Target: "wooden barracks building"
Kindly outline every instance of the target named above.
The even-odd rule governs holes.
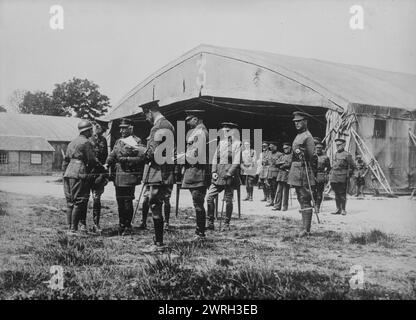
[[[60,171],[64,153],[69,142],[78,135],[77,125],[80,119],[76,118],[25,114],[0,113],[0,175],[38,175],[49,174],[55,171]]]

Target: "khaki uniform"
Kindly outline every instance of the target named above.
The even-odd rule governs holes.
[[[274,207],[277,210],[281,210],[283,205],[284,212],[288,207],[288,203],[290,188],[288,182],[287,184],[289,171],[291,166],[292,158],[292,152],[287,154],[282,154],[279,160],[276,164],[279,169],[276,179],[277,183],[277,198]]]
[[[355,163],[354,180],[356,187],[356,195],[357,197],[361,195],[363,195],[363,190],[365,186],[365,177],[368,171],[368,169],[366,165],[362,159],[357,159]]]
[[[348,181],[355,167],[351,154],[344,150],[340,152],[336,152],[333,161],[332,169],[331,170],[329,180],[331,184],[332,189],[334,190],[337,209],[337,211],[345,210],[346,206],[346,200],[347,187]]]
[[[93,146],[89,140],[84,135],[80,134],[79,136],[69,143],[63,160],[62,167],[64,174],[63,179],[64,191],[67,204],[67,222],[71,230],[77,231],[79,222],[86,220],[87,207],[89,198],[90,184],[89,176],[92,170],[97,164],[97,160],[94,153]]]
[[[253,191],[256,173],[257,173],[257,160],[256,151],[252,149],[248,149],[243,151],[242,152],[241,175],[245,177],[245,181],[247,194],[247,200],[252,200],[253,198]]]
[[[141,139],[135,136],[129,136],[134,139],[138,146],[139,147],[133,147],[124,142],[121,138],[117,140],[113,148],[106,161],[108,165],[115,169],[115,178],[114,182],[118,207],[119,219],[119,224],[121,229],[127,228],[131,228],[131,222],[133,215],[133,202],[135,190],[135,186],[141,183],[145,158],[145,148],[141,141]]]
[[[241,149],[241,141],[235,141],[231,144],[228,140],[224,139],[220,141],[213,158],[212,173],[218,173],[218,179],[212,181],[208,191],[207,201],[208,217],[210,225],[214,223],[214,200],[217,195],[224,190],[224,194],[226,205],[226,216],[225,223],[227,226],[230,222],[233,209],[233,194],[234,189],[241,184],[240,175]]]
[[[270,189],[267,183],[267,179],[268,165],[267,165],[270,152],[269,150],[265,150],[260,154],[259,159],[259,187],[262,187],[264,195],[264,199],[262,200],[266,201],[269,199]]]
[[[207,154],[203,157],[204,163],[199,163],[198,159],[199,159],[203,156],[198,154],[199,150],[206,150],[206,144],[208,140],[208,131],[203,123],[199,123],[192,131],[187,140],[186,161],[182,184],[182,188],[188,189],[190,190],[196,215],[196,222],[197,226],[196,230],[196,234],[201,235],[205,235],[206,212],[204,207],[204,203],[207,187],[209,184],[209,180],[210,174]]]
[[[277,181],[276,179],[278,175],[279,169],[277,165],[277,163],[280,159],[283,154],[282,153],[277,151],[274,153],[270,151],[269,155],[267,158],[267,163],[268,167],[267,174],[267,184],[269,188],[269,199],[268,204],[269,206],[273,206],[277,188]]]
[[[315,154],[317,165],[315,177],[316,179],[316,183],[314,197],[316,204],[317,207],[320,208],[323,198],[323,194],[325,187],[325,186],[328,181],[328,175],[331,169],[330,161],[328,156],[325,154],[319,155]]]
[[[315,144],[311,133],[307,130],[297,134],[292,144],[293,153],[291,166],[288,177],[288,184],[294,187],[296,191],[298,201],[301,208],[302,218],[304,231],[310,232],[310,230],[312,215],[311,194],[312,190],[309,188],[308,181],[308,176],[312,188],[315,184],[315,181],[313,173],[313,157],[315,148]],[[300,154],[296,153],[297,148],[302,152]],[[308,175],[307,174],[305,163],[307,163]]]

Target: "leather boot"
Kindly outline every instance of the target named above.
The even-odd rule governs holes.
[[[163,246],[163,219],[153,219],[155,232],[155,245],[158,246]]]
[[[73,206],[71,205],[67,205],[66,216],[67,225],[69,230],[71,230],[72,222],[72,216]]]
[[[141,223],[139,227],[139,229],[146,229],[147,227],[147,220],[149,209],[149,198],[147,198],[143,201],[142,206],[142,219]]]

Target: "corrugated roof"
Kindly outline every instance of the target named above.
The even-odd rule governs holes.
[[[0,135],[33,136],[40,136],[44,138],[48,141],[72,141],[78,134],[77,125],[80,120],[79,118],[38,115],[26,114],[4,113],[0,113]]]
[[[52,152],[56,150],[48,143],[48,142],[45,138],[38,136],[24,136],[4,135],[0,135],[0,150],[13,151],[48,151]]]
[[[385,71],[361,66],[343,64],[306,58],[294,57],[271,53],[205,45],[200,45],[154,73],[134,88],[116,105],[115,105],[103,119],[110,120],[139,113],[141,110],[138,106],[150,100],[157,99],[164,105],[201,96],[229,97],[240,99],[248,99],[295,104],[300,93],[306,93],[299,104],[327,107],[337,110],[346,109],[350,103],[390,107],[411,110],[416,110],[416,75]],[[202,77],[204,72],[206,77],[206,83],[202,88],[195,85]],[[249,83],[259,79],[254,87]],[[279,88],[282,82],[286,83]],[[286,95],[281,91],[287,91]]]

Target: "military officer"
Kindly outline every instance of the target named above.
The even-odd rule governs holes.
[[[102,134],[103,131],[101,126],[98,124],[93,125],[93,133],[90,139],[94,147],[95,155],[98,161],[98,165],[92,170],[91,179],[91,188],[93,203],[93,226],[92,231],[97,233],[101,232],[100,226],[101,206],[101,197],[108,182],[108,173],[104,170],[103,165],[106,161],[108,155],[107,142],[105,138]],[[80,223],[86,224],[85,220]]]
[[[269,198],[269,188],[267,185],[266,181],[267,179],[268,165],[266,165],[268,157],[270,152],[269,147],[269,145],[265,140],[262,144],[262,151],[260,155],[259,156],[258,163],[259,185],[263,190],[264,198],[260,201],[267,201]]]
[[[119,216],[119,234],[124,235],[130,235],[132,231],[133,204],[136,185],[140,184],[143,174],[143,169],[145,161],[145,146],[142,144],[141,139],[133,135],[133,128],[132,123],[129,119],[123,118],[119,124],[121,138],[116,141],[112,151],[107,158],[105,166],[107,168],[110,166],[115,168],[115,178],[114,182]]]
[[[311,188],[313,188],[315,184],[312,168],[314,167],[313,161],[313,157],[315,146],[312,136],[307,127],[307,122],[308,114],[297,111],[293,113],[293,120],[297,133],[292,145],[293,154],[291,166],[288,177],[288,184],[294,187],[296,191],[298,201],[300,205],[301,209],[300,211],[302,215],[303,230],[299,236],[308,236],[310,233],[311,223],[313,211],[311,203],[312,192]]]
[[[315,155],[317,164],[316,172],[315,173],[316,183],[314,196],[315,202],[315,210],[319,213],[320,208],[323,198],[323,194],[325,186],[328,181],[328,175],[331,169],[330,161],[328,156],[324,152],[324,144],[318,139],[315,144],[316,151]]]
[[[204,203],[206,192],[209,185],[210,174],[209,170],[207,149],[208,135],[208,131],[202,120],[204,112],[203,110],[187,110],[185,119],[186,123],[190,129],[187,135],[186,159],[183,175],[182,184],[181,188],[190,190],[196,215],[196,228],[195,235],[197,239],[205,239],[206,213]]]
[[[269,141],[269,148],[270,152],[267,158],[268,171],[267,172],[267,183],[269,190],[269,197],[268,202],[265,206],[274,206],[274,200],[276,195],[277,185],[277,180],[276,180],[278,173],[279,169],[277,163],[283,154],[278,151],[278,145],[277,141]]]
[[[152,214],[155,234],[154,241],[154,250],[160,249],[164,246],[163,239],[163,232],[164,224],[162,210],[163,203],[170,197],[174,182],[174,164],[169,163],[169,159],[173,158],[175,147],[174,142],[175,134],[175,130],[172,124],[160,113],[159,100],[155,100],[141,106],[147,121],[154,125],[151,129],[145,154],[146,158],[149,163],[149,169],[146,183],[150,186],[150,194],[149,203]],[[172,142],[169,146],[163,142],[168,140]]]
[[[250,147],[250,141],[246,139],[243,143],[242,159],[241,168],[241,175],[245,178],[247,197],[242,201],[253,201],[253,192],[255,180],[257,169],[257,160],[256,151]]]
[[[277,197],[276,202],[272,210],[278,210],[287,211],[288,207],[288,201],[289,197],[290,187],[287,182],[288,180],[288,176],[291,165],[292,159],[291,144],[286,141],[283,145],[283,154],[280,158],[276,163],[278,170],[276,181],[277,181]]]
[[[208,219],[208,230],[214,230],[214,208],[215,210],[214,199],[219,193],[224,190],[224,198],[226,206],[226,216],[224,226],[225,229],[229,229],[233,208],[233,198],[234,188],[241,184],[240,177],[241,145],[236,123],[224,122],[221,124],[222,130],[222,136],[212,159],[212,181],[208,191],[207,199]]]
[[[362,196],[364,195],[363,190],[365,186],[365,177],[368,172],[368,169],[361,156],[357,154],[356,158],[354,174],[354,180],[356,187],[356,197]]]
[[[332,168],[330,172],[329,180],[331,184],[332,190],[334,190],[337,210],[331,214],[339,214],[346,215],[346,202],[348,181],[351,176],[355,166],[352,157],[350,153],[345,150],[345,140],[341,138],[335,139],[337,151],[334,156]]]
[[[67,223],[69,227],[69,233],[73,235],[77,233],[80,220],[86,220],[87,209],[89,197],[90,185],[89,175],[92,169],[96,166],[97,162],[92,145],[89,139],[92,134],[92,124],[85,119],[78,123],[79,136],[70,142],[68,146],[63,160],[62,167],[64,172],[63,179],[64,191],[67,204]],[[86,232],[85,226],[81,226],[79,231]]]

